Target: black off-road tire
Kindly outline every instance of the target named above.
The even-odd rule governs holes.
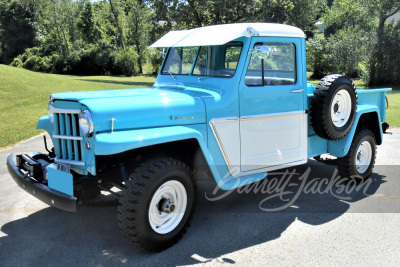
[[[176,159],[164,157],[151,159],[144,162],[138,167],[133,172],[126,183],[127,188],[122,193],[118,210],[118,225],[124,236],[133,244],[146,250],[154,252],[159,252],[172,246],[180,240],[186,231],[191,222],[194,210],[196,197],[196,191],[195,184],[192,179],[190,169],[186,164]],[[154,194],[162,185],[169,181],[178,181],[184,186],[187,194],[187,204],[183,217],[180,222],[174,229],[167,233],[161,234],[154,231],[150,224],[149,213],[149,206]]]
[[[335,74],[333,75],[329,75],[321,79],[314,92],[314,96],[311,101],[310,115],[311,119],[311,124],[316,134],[322,138],[330,140],[339,140],[343,138],[348,134],[354,123],[358,99],[355,86],[351,79],[344,75]],[[331,109],[337,109],[338,106],[333,103],[333,99],[341,89],[349,93],[351,101],[351,108],[350,115],[347,121],[343,126],[337,127],[333,122],[331,114]]]
[[[375,162],[376,156],[376,139],[373,133],[370,129],[362,129],[357,131],[354,137],[348,153],[345,157],[338,158],[337,160],[339,175],[343,178],[348,178],[354,180],[358,183],[362,183],[366,181],[371,174],[373,170]],[[362,142],[366,141],[370,144],[372,153],[370,162],[367,169],[361,173],[357,169],[356,162],[357,156],[357,150]]]

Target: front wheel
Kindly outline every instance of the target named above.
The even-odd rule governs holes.
[[[345,157],[339,158],[337,159],[339,173],[341,177],[351,178],[360,183],[365,181],[371,174],[375,163],[376,151],[376,140],[374,135],[372,131],[368,129],[363,129],[358,131],[357,131],[354,137],[348,153]]]
[[[175,244],[183,235],[188,227],[192,216],[195,197],[195,186],[190,176],[190,170],[187,165],[178,160],[170,158],[155,158],[142,163],[130,176],[130,180],[126,184],[127,188],[122,193],[118,210],[118,218],[119,226],[122,232],[127,239],[136,245],[150,251],[161,251]]]

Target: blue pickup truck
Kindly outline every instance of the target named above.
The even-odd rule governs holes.
[[[194,180],[206,177],[213,178],[221,190],[228,190],[264,179],[269,171],[306,163],[311,158],[326,154],[336,157],[339,174],[362,182],[369,177],[374,166],[377,145],[382,144],[383,132],[389,127],[385,121],[387,89],[363,90],[356,89],[351,79],[343,75],[328,75],[316,87],[307,83],[305,36],[303,31],[293,26],[264,23],[242,23],[203,27],[189,30],[169,32],[151,46],[168,48],[155,84],[150,88],[84,92],[59,93],[50,95],[48,115],[40,118],[36,127],[48,131],[54,145],[46,154],[40,153],[9,155],[7,162],[9,172],[20,187],[51,206],[67,211],[76,211],[76,203],[100,194],[101,190],[110,192],[119,198],[118,223],[124,235],[136,245],[152,251],[160,251],[173,245],[183,236],[192,216],[196,192]]]

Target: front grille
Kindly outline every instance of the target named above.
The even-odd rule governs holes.
[[[60,163],[70,161],[81,161],[82,159],[81,143],[83,139],[80,132],[78,114],[76,113],[54,113],[54,132],[53,139],[55,143],[55,147],[57,158]]]

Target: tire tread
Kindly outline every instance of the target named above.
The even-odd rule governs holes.
[[[143,239],[139,230],[137,214],[141,200],[145,194],[151,183],[155,182],[157,174],[165,167],[176,167],[184,170],[188,174],[190,175],[190,168],[184,163],[175,159],[167,157],[161,157],[147,160],[138,166],[133,172],[126,183],[126,188],[122,193],[120,199],[120,204],[118,208],[118,216],[117,214],[118,225],[125,238],[137,247],[150,251],[157,252],[167,248],[162,246],[156,246],[149,244]],[[169,247],[178,242],[183,236],[190,225],[193,218],[193,215],[196,204],[196,196],[194,196],[194,200],[190,214],[183,228],[168,244]],[[196,185],[193,181],[194,193],[196,193]]]
[[[354,123],[354,117],[352,120],[346,131],[339,136],[332,134],[329,130],[328,125],[328,121],[325,119],[330,111],[329,107],[331,98],[332,97],[333,89],[337,83],[343,82],[343,80],[347,80],[351,81],[351,86],[355,93],[356,100],[355,101],[357,106],[358,98],[356,88],[354,84],[351,79],[344,75],[336,74],[332,74],[324,77],[318,84],[314,92],[314,96],[311,100],[311,106],[310,110],[311,124],[316,134],[322,138],[329,140],[339,140],[343,138],[348,134],[352,127]]]
[[[354,165],[353,158],[355,156],[354,153],[357,153],[357,144],[359,139],[366,135],[370,135],[373,139],[376,145],[376,140],[375,136],[371,130],[369,129],[359,129],[361,130],[357,130],[354,136],[353,141],[350,147],[349,151],[346,156],[338,158],[337,161],[337,165],[339,174],[342,178],[347,177],[345,178],[350,178],[355,175],[356,175],[353,170],[354,169]],[[373,158],[371,160],[371,164],[374,166],[376,158],[376,146],[375,144],[374,148],[375,149]],[[369,172],[369,173],[365,178],[364,176],[364,180],[368,178],[372,172],[373,171],[373,167]]]

